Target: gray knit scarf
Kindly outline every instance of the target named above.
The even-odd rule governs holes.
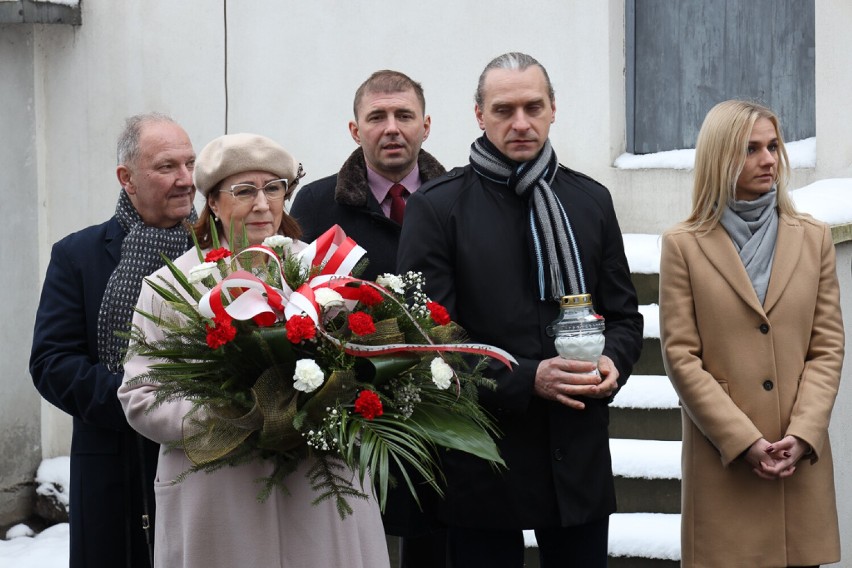
[[[731,200],[722,213],[721,223],[732,239],[760,301],[763,304],[768,286],[774,255],[778,228],[778,216],[776,208],[777,190],[773,187],[771,191],[752,201]]]
[[[548,138],[537,158],[524,162],[516,162],[506,157],[484,135],[471,144],[470,163],[475,172],[485,178],[506,186],[520,196],[527,198],[529,209],[529,219],[534,249],[540,296],[542,300],[549,298],[558,300],[566,294],[576,295],[586,293],[583,270],[578,247],[570,221],[561,203],[555,195],[551,187],[558,168],[557,159]]]
[[[192,241],[182,224],[166,229],[149,226],[145,224],[124,190],[122,188],[114,215],[127,234],[122,244],[120,260],[107,283],[100,308],[98,323],[98,353],[100,361],[113,373],[123,372],[123,359],[129,340],[119,335],[130,330],[133,311],[136,305],[144,278],[163,266],[161,252],[173,260],[188,249]],[[194,207],[186,221],[193,223],[198,219]]]

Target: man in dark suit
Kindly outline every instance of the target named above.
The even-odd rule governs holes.
[[[420,147],[430,133],[431,119],[425,112],[425,99],[421,85],[398,71],[382,70],[374,73],[357,89],[354,100],[354,120],[349,123],[350,134],[359,147],[350,155],[337,174],[313,182],[298,192],[290,211],[303,230],[303,240],[310,242],[336,223],[366,251],[369,262],[361,277],[372,280],[382,273],[395,273],[397,250],[405,205],[409,195],[416,192],[422,184],[443,174],[445,170],[437,160]],[[440,568],[445,562],[445,538],[443,528],[436,525],[431,511],[435,496],[425,488],[419,495],[426,512],[421,513],[402,482],[390,494],[383,518],[387,534],[401,537],[400,568]]]
[[[123,379],[122,360],[128,339],[120,334],[128,330],[143,278],[163,265],[160,251],[174,259],[192,244],[181,222],[194,218],[192,174],[196,157],[189,138],[182,128],[166,116],[154,113],[130,117],[119,139],[117,177],[122,187],[115,215],[106,222],[69,235],[53,246],[36,318],[30,368],[34,383],[44,398],[73,417],[70,501],[70,568],[149,567],[153,529],[144,530],[153,523],[153,485],[159,446],[130,430],[116,393]]]
[[[424,186],[409,202],[399,248],[399,271],[422,271],[428,296],[445,306],[473,341],[496,345],[510,352],[519,364],[511,371],[494,364],[487,372],[497,382],[496,390],[481,389],[480,401],[494,417],[502,436],[497,442],[508,469],[495,472],[488,463],[468,454],[450,452],[441,456],[448,487],[440,511],[448,526],[451,565],[520,568],[524,561],[523,529],[535,529],[542,566],[606,567],[608,520],[616,505],[608,441],[608,401],[629,375],[641,349],[643,323],[624,252],[622,238],[609,192],[594,180],[560,165],[549,141],[549,129],[555,118],[555,98],[550,80],[543,66],[527,54],[509,53],[494,59],[483,71],[477,88],[475,114],[484,135],[472,144],[470,164]],[[546,329],[558,316],[561,296],[591,294],[596,311],[606,318],[605,348],[597,364],[560,358]]]

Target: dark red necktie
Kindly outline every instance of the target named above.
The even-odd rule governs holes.
[[[401,225],[403,221],[404,213],[406,204],[404,198],[409,193],[402,184],[393,184],[389,190],[388,194],[391,200],[390,214],[389,215],[390,219]]]

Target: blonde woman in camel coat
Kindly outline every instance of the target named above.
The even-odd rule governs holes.
[[[786,189],[789,167],[777,118],[768,108],[740,101],[726,101],[709,112],[697,140],[693,212],[687,220],[664,234],[660,275],[661,336],[666,370],[681,400],[683,425],[682,565],[689,567],[767,567],[812,566],[839,561],[840,552],[831,452],[828,428],[840,378],[844,341],[834,249],[828,226],[794,210]]]

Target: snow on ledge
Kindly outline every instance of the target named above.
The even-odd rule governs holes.
[[[79,0],[31,0],[32,2],[41,3],[61,5],[72,7],[77,7],[79,4]]]
[[[70,472],[70,456],[60,456],[43,460],[38,468],[35,480],[37,487],[36,492],[41,495],[55,498],[60,503],[68,510],[69,504]]]
[[[680,538],[680,514],[644,513],[623,513],[610,515],[608,549],[610,557],[624,557],[679,561],[681,557]],[[530,548],[537,547],[534,530],[524,530],[525,547]]]
[[[654,234],[625,233],[622,237],[624,243],[625,253],[631,273],[642,274],[658,274],[660,267],[661,241],[661,236]]]
[[[678,149],[638,155],[627,153],[621,154],[614,162],[614,167],[626,170],[662,169],[689,170],[694,169],[695,149]],[[816,164],[816,137],[785,143],[791,168],[813,168]]]
[[[677,409],[679,405],[679,399],[670,381],[666,375],[632,375],[625,385],[619,390],[610,406],[615,408],[634,409]]]
[[[632,557],[679,561],[681,557],[680,536],[680,514],[644,513],[623,513],[611,515],[609,529],[609,556],[616,557]]]
[[[648,338],[660,338],[659,325],[659,307],[657,304],[639,305],[638,309],[644,320],[643,327],[643,337]]]
[[[625,439],[610,439],[610,448],[612,459],[613,474],[619,477],[635,479],[681,479],[681,441],[668,441]]]
[[[852,222],[852,178],[837,178],[820,180],[806,186],[789,192],[797,209],[831,225],[838,225]]]

